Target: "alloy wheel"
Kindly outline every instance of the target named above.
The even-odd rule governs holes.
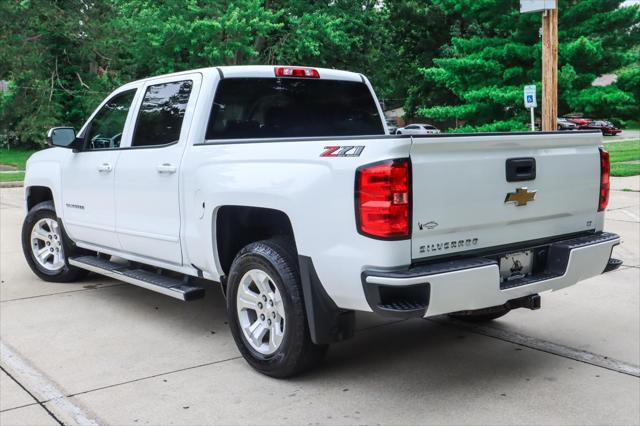
[[[33,257],[39,265],[49,271],[56,271],[64,267],[65,263],[64,251],[62,241],[62,236],[59,225],[56,220],[49,218],[42,218],[35,223],[32,229],[31,236],[31,248]]]
[[[263,355],[271,355],[277,351],[283,340],[286,321],[282,297],[272,278],[265,272],[259,269],[252,269],[245,273],[240,282],[236,296],[236,304],[239,323],[245,338],[252,348]]]

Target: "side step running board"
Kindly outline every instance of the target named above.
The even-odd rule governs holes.
[[[93,256],[79,256],[81,257],[69,258],[69,264],[79,268],[87,270],[157,292],[184,301],[190,301],[204,297],[205,289],[201,287],[193,286],[186,284],[181,280],[161,275],[138,268],[116,263],[106,259]]]

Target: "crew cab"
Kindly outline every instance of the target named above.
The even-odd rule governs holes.
[[[28,161],[25,182],[26,215],[22,233],[24,254],[33,272],[46,281],[69,282],[81,279],[90,271],[186,301],[198,299],[217,285],[224,291],[230,328],[238,348],[251,366],[267,375],[284,378],[313,366],[321,359],[329,344],[352,337],[357,310],[398,318],[422,318],[445,314],[469,321],[493,320],[516,308],[539,308],[541,293],[561,289],[621,265],[611,254],[620,237],[602,230],[609,193],[609,161],[599,132],[390,135],[377,99],[367,78],[358,73],[316,68],[285,66],[231,66],[200,69],[136,81],[118,88],[103,101],[79,131],[66,127],[51,128],[47,136],[52,147],[34,154]]]

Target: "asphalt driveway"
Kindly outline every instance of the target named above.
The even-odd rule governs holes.
[[[93,275],[83,282],[72,284],[44,283],[32,274],[22,256],[19,237],[22,218],[22,188],[0,189],[0,424],[208,424],[640,424],[640,192],[613,191],[606,228],[623,236],[623,243],[613,253],[626,262],[621,269],[555,293],[543,295],[541,311],[517,310],[488,326],[466,326],[440,318],[432,320],[390,321],[360,314],[358,332],[353,340],[332,346],[325,362],[311,373],[283,382],[253,372],[239,355],[227,327],[222,295],[213,285],[204,300],[185,303],[146,290]],[[613,181],[614,188],[638,188],[638,177]]]

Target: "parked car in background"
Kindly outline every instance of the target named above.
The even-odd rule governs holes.
[[[567,118],[566,117],[567,121],[574,123],[580,127],[585,126],[592,122],[593,120],[589,118]]]
[[[558,118],[557,121],[557,130],[563,131],[572,130],[578,130],[579,126],[565,118]]]
[[[580,129],[591,130],[600,130],[604,136],[614,136],[621,132],[622,130],[614,126],[611,122],[604,120],[595,120],[587,125],[579,127]]]
[[[396,134],[397,129],[398,129],[396,120],[394,119],[386,119],[387,128],[390,135],[391,134]]]
[[[440,130],[433,126],[428,124],[421,124],[415,123],[417,124],[412,124],[405,127],[398,128],[396,131],[396,134],[439,134]]]

